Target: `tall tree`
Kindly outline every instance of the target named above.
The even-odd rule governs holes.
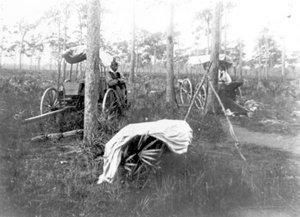
[[[153,34],[148,31],[144,29],[139,29],[136,33],[136,39],[138,50],[140,52],[136,52],[136,55],[140,56],[139,57],[139,65],[144,66],[145,63],[150,63],[150,62],[153,57],[154,61],[159,58],[160,60],[165,56],[166,52],[166,45],[163,33],[158,32]]]
[[[62,50],[62,43],[61,43],[63,40],[61,35],[62,27],[62,20],[63,22],[61,10],[57,10],[57,8],[61,6],[57,4],[59,3],[55,3],[52,8],[45,12],[43,19],[46,25],[49,29],[53,29],[51,33],[47,36],[47,38],[46,42],[49,43],[49,44],[52,49],[52,55],[57,62],[57,68],[59,75],[61,72],[61,58],[60,54]]]
[[[87,143],[91,144],[97,133],[98,127],[98,122],[97,118],[98,112],[98,102],[99,94],[98,90],[99,82],[99,60],[100,38],[100,4],[99,0],[88,0],[88,10],[87,43],[87,68],[85,80],[85,98],[84,121],[84,139]]]
[[[41,54],[43,51],[44,50],[43,37],[41,34],[35,33],[36,34],[31,34],[29,40],[27,40],[25,41],[24,52],[25,55],[30,58],[30,70],[32,66],[33,59],[37,60],[37,70],[40,70]]]
[[[211,50],[210,61],[212,62],[208,76],[208,79],[216,91],[218,88],[218,80],[219,62],[220,40],[220,29],[221,15],[222,3],[220,0],[216,0],[215,2],[213,16],[212,41]],[[208,91],[208,97],[205,112],[214,113],[216,112],[216,108],[215,106],[216,102],[216,98],[211,88],[209,88]]]
[[[135,83],[134,82],[134,77],[135,61],[135,32],[136,28],[135,19],[135,0],[132,0],[132,33],[131,50],[131,60],[130,75],[130,79],[129,79],[131,84]]]
[[[196,31],[198,32],[200,30],[204,30],[206,36],[207,44],[207,48],[206,53],[209,54],[210,52],[210,38],[211,28],[212,14],[210,9],[208,8],[207,8],[196,14],[196,19],[201,22],[199,22],[200,25],[198,26]]]
[[[86,3],[81,1],[77,1],[76,4],[75,9],[77,13],[78,23],[78,27],[79,29],[76,28],[75,32],[78,34],[78,44],[83,45],[81,44],[85,44],[85,41],[83,35],[84,31],[83,31],[87,24],[86,20],[87,18],[87,7]]]
[[[173,22],[174,18],[174,2],[175,1],[171,0],[169,4],[169,14],[170,12],[169,19],[169,24],[167,34],[167,72],[166,77],[167,81],[166,94],[166,102],[171,105],[175,104],[176,102],[175,94],[174,79],[174,29],[173,31],[174,26]]]
[[[239,42],[239,76],[240,80],[242,78],[242,74],[243,60],[243,44],[242,37],[240,37]]]
[[[3,48],[4,37],[5,25],[4,25],[2,16],[0,14],[0,70],[2,67],[2,54],[4,49]],[[0,5],[0,12],[2,15],[3,7],[2,2]]]
[[[223,15],[222,24],[222,29],[224,33],[223,44],[224,54],[228,53],[227,52],[227,31],[229,26],[228,19],[227,21],[228,16],[233,9],[237,6],[235,2],[231,1],[226,1],[223,6],[223,10],[222,17]]]
[[[281,66],[282,79],[284,80],[286,76],[285,75],[285,58],[286,60],[285,53],[285,37],[283,34],[282,39],[282,53],[281,60],[282,68]]]
[[[279,46],[274,38],[274,36],[272,36],[267,28],[265,28],[260,32],[260,36],[257,41],[257,44],[254,49],[254,56],[253,58],[255,63],[259,64],[260,67],[268,67],[272,68],[275,64],[280,64],[282,59],[281,60],[282,54],[282,50],[280,50]]]
[[[4,33],[6,29],[5,25],[1,24],[3,25],[0,25],[0,70],[2,67],[2,58],[4,47]]]

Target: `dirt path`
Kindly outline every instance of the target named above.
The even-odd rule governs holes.
[[[244,128],[234,125],[233,127],[236,135],[238,139],[241,143],[246,143],[244,142],[251,143],[272,147],[285,150],[296,154],[300,154],[300,132],[296,137],[277,135],[279,134],[272,134],[257,132],[250,131]],[[223,126],[226,132],[227,132],[229,136],[228,137],[229,141],[234,141],[230,135],[227,122],[223,122]]]
[[[289,136],[284,136],[276,134],[265,133],[257,132],[250,131],[247,129],[234,125],[233,127],[236,135],[241,144],[246,143],[253,143],[259,145],[271,147],[276,148],[287,151],[300,156],[300,133],[296,136],[293,137]],[[262,209],[258,207],[257,208],[253,207],[253,209],[245,209],[237,210],[232,213],[232,216],[247,217],[254,217],[252,216],[261,217],[285,217],[300,216],[300,215],[295,215],[291,213],[286,210],[270,209]],[[225,120],[222,123],[224,129],[228,135],[228,141],[234,141],[229,132],[228,124]]]

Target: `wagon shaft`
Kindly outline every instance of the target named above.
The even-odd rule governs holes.
[[[53,115],[61,113],[73,108],[75,107],[71,106],[67,106],[69,107],[65,107],[65,108],[50,112],[43,114],[33,117],[25,119],[22,122],[22,124],[29,124],[27,123],[35,122]]]

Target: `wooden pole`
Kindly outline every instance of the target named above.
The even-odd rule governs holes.
[[[40,120],[44,119],[50,116],[52,116],[56,114],[62,113],[70,109],[75,108],[70,106],[69,106],[67,107],[66,107],[62,109],[51,112],[49,112],[44,114],[29,118],[23,120],[22,123],[22,124],[26,124],[39,121]]]

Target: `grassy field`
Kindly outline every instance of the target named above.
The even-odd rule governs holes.
[[[144,88],[148,78],[138,77],[137,95],[130,99],[131,107],[116,120],[104,121],[100,122],[99,136],[91,148],[83,144],[80,137],[70,139],[52,140],[41,142],[30,142],[30,138],[41,133],[59,132],[58,125],[51,119],[27,125],[20,125],[20,119],[37,115],[41,96],[46,87],[51,86],[55,80],[54,76],[41,73],[1,71],[0,96],[0,216],[15,217],[47,216],[51,217],[68,216],[202,216],[241,216],[242,210],[273,210],[283,212],[291,216],[298,216],[300,209],[300,157],[292,153],[244,142],[240,147],[247,160],[243,162],[232,143],[228,142],[221,124],[222,116],[202,115],[193,109],[188,121],[193,130],[193,142],[187,154],[175,155],[169,152],[163,154],[159,169],[154,169],[136,179],[127,179],[123,182],[96,184],[97,178],[102,172],[102,160],[98,156],[103,152],[102,147],[117,131],[128,124],[163,119],[183,119],[186,113],[186,108],[167,108],[164,102],[165,96],[163,90],[150,95]],[[233,123],[251,129],[288,135],[293,135],[299,131],[293,124],[290,114],[296,99],[287,97],[291,89],[288,84],[279,85],[279,81],[263,81],[257,86],[257,80],[248,80],[243,87],[244,97],[264,104],[251,118],[232,118]],[[265,127],[258,122],[264,117],[281,120],[288,124]],[[161,77],[152,79],[152,87],[156,89],[164,87],[164,82]],[[66,129],[72,129],[76,127],[71,118],[66,121]]]

